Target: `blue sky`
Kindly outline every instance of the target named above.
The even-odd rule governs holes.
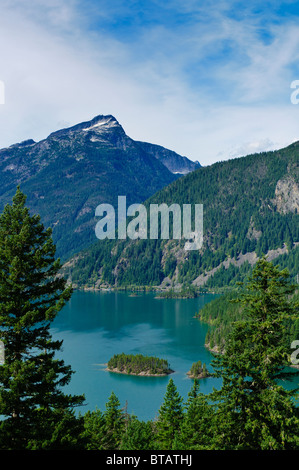
[[[0,79],[5,85],[5,104],[0,104],[0,148],[30,138],[41,140],[57,129],[90,119],[99,114],[113,114],[132,138],[162,145],[205,165],[218,161],[255,152],[283,147],[299,139],[299,106],[291,103],[291,82],[299,79],[299,1],[251,1],[149,0],[52,0],[48,2],[41,0],[0,0]]]

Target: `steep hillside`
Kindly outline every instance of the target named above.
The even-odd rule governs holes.
[[[5,149],[0,150],[0,206],[10,202],[18,183],[27,197],[27,203],[32,211],[40,214],[44,224],[53,228],[53,236],[58,255],[64,259],[81,250],[96,240],[94,231],[95,221],[95,209],[99,203],[116,203],[118,195],[126,195],[129,204],[141,202],[180,176],[171,172],[158,158],[166,149],[161,148],[161,154],[157,150],[155,157],[130,138],[116,119],[112,116],[98,116],[90,121],[81,123],[69,128],[54,132],[45,139],[39,142],[28,140]],[[189,161],[181,156],[181,169],[185,168]],[[178,155],[176,163],[180,162]]]
[[[67,263],[64,270],[75,285],[92,287],[115,286],[128,286],[132,285],[169,287],[174,286],[178,289],[187,284],[203,289],[208,287],[212,289],[225,287],[246,275],[259,256],[263,253],[274,259],[278,256],[290,253],[299,244],[299,142],[278,151],[267,152],[221,162],[194,171],[172,183],[147,200],[146,206],[152,203],[179,204],[203,204],[204,242],[201,250],[184,251],[184,240],[100,240],[91,248],[79,254]]]
[[[244,305],[234,302],[235,299],[240,297],[240,293],[244,290],[238,286],[227,292],[203,306],[196,315],[199,319],[209,325],[205,341],[206,346],[210,349],[218,352],[223,350],[229,334],[231,333],[233,322],[244,319]],[[294,284],[298,284],[297,273],[299,273],[299,246],[295,249],[291,250],[289,254],[281,255],[272,260],[272,263],[279,266],[279,269],[287,268],[292,275]],[[286,340],[288,348],[292,341],[299,339],[299,318],[286,322]],[[294,302],[299,303],[299,285],[293,297]],[[247,280],[245,277],[245,284]]]

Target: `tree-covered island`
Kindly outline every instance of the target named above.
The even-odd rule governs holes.
[[[191,378],[199,379],[200,378],[206,378],[210,376],[211,375],[207,369],[206,365],[204,362],[202,365],[201,361],[196,361],[198,362],[193,363],[191,367],[190,371],[187,372],[187,375]]]
[[[298,339],[298,287],[290,282],[288,270],[279,268],[262,257],[257,263],[243,287],[232,300],[242,307],[239,315],[230,317],[231,327],[225,336],[225,346],[211,363],[214,377],[222,380],[222,386],[208,394],[201,393],[196,379],[186,401],[180,395],[171,377],[168,383],[164,400],[159,409],[157,419],[142,421],[122,408],[118,397],[112,391],[105,410],[88,411],[83,415],[74,413],[75,407],[84,405],[84,396],[64,394],[62,388],[70,382],[72,370],[62,359],[55,359],[55,353],[61,350],[62,342],[52,339],[50,325],[70,298],[73,289],[59,276],[60,262],[56,257],[50,229],[45,229],[37,215],[31,215],[25,205],[26,196],[18,188],[11,205],[6,205],[0,217],[0,340],[4,349],[0,369],[0,450],[138,450],[267,450],[299,450],[298,370],[291,370],[292,341]],[[111,364],[133,372],[170,372],[168,363],[162,359],[122,355],[112,358]],[[216,312],[228,313],[220,308],[206,313],[215,326]],[[285,388],[281,384],[287,380],[294,381],[294,389]],[[200,320],[205,319],[201,309]]]
[[[113,356],[108,362],[107,366],[107,370],[111,372],[116,372],[131,375],[154,376],[163,376],[168,375],[174,372],[170,367],[167,360],[149,356],[144,356],[140,354],[132,355],[134,354],[127,354],[121,353]]]

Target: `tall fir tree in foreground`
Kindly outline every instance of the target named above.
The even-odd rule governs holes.
[[[180,396],[176,386],[172,378],[171,378],[168,383],[164,400],[159,410],[158,419],[156,425],[157,432],[156,439],[157,449],[162,450],[171,450],[173,447],[177,433],[179,433],[180,428],[183,418],[183,398]]]
[[[58,275],[61,266],[59,260],[55,260],[55,248],[51,236],[51,229],[45,229],[38,215],[31,215],[25,205],[26,197],[18,187],[11,205],[7,204],[0,218],[0,337],[5,349],[5,362],[0,367],[0,415],[4,416],[0,424],[0,448],[7,449],[71,448],[78,445],[77,436],[80,432],[80,423],[74,416],[73,408],[83,403],[83,397],[63,394],[62,387],[70,382],[72,371],[70,366],[65,365],[63,360],[55,359],[55,353],[61,349],[62,341],[53,341],[50,332],[50,324],[71,296],[71,288],[66,286],[66,281]]]
[[[257,263],[244,294],[238,301],[242,302],[245,308],[245,319],[235,323],[231,334],[225,346],[224,354],[217,356],[213,363],[217,376],[223,379],[222,388],[211,395],[217,405],[216,420],[218,429],[213,446],[218,449],[234,449],[275,450],[299,448],[299,429],[298,408],[296,408],[296,390],[286,390],[278,381],[298,377],[299,370],[290,371],[290,361],[291,343],[288,339],[288,321],[298,319],[298,306],[291,300],[295,287],[290,285],[288,272],[275,266],[263,257]]]
[[[192,388],[188,394],[188,399],[185,405],[185,411],[183,420],[180,427],[180,432],[177,434],[174,449],[179,450],[207,450],[210,448],[210,444],[213,438],[212,425],[213,415],[214,417],[213,409],[208,402],[208,396],[199,391],[199,381],[195,379]]]
[[[141,421],[135,416],[129,418],[127,429],[123,432],[120,450],[150,450],[154,448],[154,442],[153,423],[150,421]]]
[[[105,426],[104,425],[105,432],[105,436],[103,442],[103,448],[106,450],[118,449],[121,441],[122,433],[124,432],[125,424],[124,420],[125,416],[120,407],[120,402],[118,398],[113,391],[112,391],[108,400],[106,404],[106,410],[104,414]]]

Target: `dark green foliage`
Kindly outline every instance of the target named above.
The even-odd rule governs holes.
[[[225,343],[232,329],[234,322],[244,318],[243,305],[234,301],[240,294],[240,290],[236,288],[226,293],[206,304],[196,315],[202,321],[208,323],[210,327],[207,333],[205,342],[208,347],[220,351],[224,350]],[[272,264],[282,269],[286,269],[291,270],[290,281],[296,282],[297,277],[294,273],[299,269],[299,247],[291,251],[289,255],[284,254],[273,260]],[[297,318],[285,319],[285,331],[289,333],[285,338],[285,342],[288,342],[299,339],[299,323]],[[299,290],[293,294],[293,300],[298,302]],[[252,275],[252,267],[247,277],[242,276],[242,281],[246,282],[248,276]]]
[[[188,399],[185,405],[185,412],[183,421],[180,428],[180,432],[177,434],[176,445],[175,449],[188,450],[199,450],[210,449],[213,438],[212,422],[214,415],[213,409],[208,402],[208,396],[205,395],[199,392],[199,385],[197,380],[195,380],[192,388],[188,395]]]
[[[278,265],[282,268],[287,268],[289,272],[290,276],[290,281],[294,284],[299,284],[299,246],[295,247],[297,248],[294,248],[290,251],[272,260],[273,265],[278,266]]]
[[[219,297],[206,304],[196,315],[202,321],[209,324],[210,327],[207,333],[205,341],[205,345],[211,349],[216,348],[219,352],[223,350],[225,346],[225,343],[235,321],[241,319],[243,309],[241,304],[231,302],[237,298],[239,294],[239,290],[234,290]]]
[[[101,410],[97,409],[94,411],[88,411],[83,415],[84,423],[84,429],[82,433],[82,437],[86,442],[85,446],[86,450],[100,450],[104,449],[104,444],[106,436],[105,417]]]
[[[64,279],[57,275],[60,268],[60,261],[55,259],[55,250],[50,230],[45,230],[38,216],[31,216],[25,205],[25,195],[18,189],[12,205],[6,206],[0,220],[0,337],[5,345],[5,362],[0,368],[0,449],[65,450],[192,450],[299,450],[299,415],[295,400],[295,391],[283,388],[278,382],[286,378],[296,378],[299,372],[290,368],[291,339],[298,338],[298,293],[290,281],[288,273],[262,257],[252,271],[249,280],[237,290],[208,304],[200,313],[200,319],[211,323],[215,330],[220,326],[219,317],[226,319],[228,327],[222,354],[215,355],[213,363],[214,376],[222,379],[222,387],[207,395],[201,394],[196,380],[185,404],[172,379],[168,383],[165,396],[156,420],[144,422],[126,413],[115,394],[111,393],[104,412],[97,410],[76,418],[73,408],[82,403],[83,397],[64,395],[60,389],[69,382],[72,372],[70,367],[53,357],[60,350],[61,342],[52,340],[49,331],[50,323],[72,294]],[[167,365],[165,360],[121,354],[112,358],[112,365],[138,368],[150,365],[156,370]],[[296,266],[295,249],[292,256],[283,260]],[[192,371],[203,370],[203,365],[195,362]]]
[[[71,294],[71,288],[66,286],[66,281],[57,275],[60,269],[60,261],[55,259],[55,248],[51,236],[51,230],[45,230],[38,215],[31,216],[25,204],[26,197],[18,188],[11,205],[7,204],[0,218],[0,337],[5,347],[5,364],[0,366],[0,414],[6,418],[0,422],[0,447],[12,449],[35,448],[50,448],[60,442],[63,448],[73,447],[75,439],[71,431],[69,435],[64,431],[67,424],[75,420],[70,412],[71,407],[83,404],[83,397],[65,395],[62,391],[62,387],[70,382],[72,372],[71,367],[65,365],[63,360],[55,359],[54,354],[61,349],[62,341],[52,341],[50,333],[50,324],[57,314],[69,299]]]
[[[204,216],[204,241],[202,249],[186,252],[182,257],[183,241],[174,240],[170,247],[167,240],[129,240],[125,242],[116,240],[111,245],[110,258],[105,258],[106,243],[100,241],[76,259],[66,271],[80,286],[104,283],[117,286],[139,285],[148,286],[159,285],[162,279],[168,276],[177,283],[191,284],[197,277],[215,268],[219,269],[207,282],[207,287],[212,289],[235,286],[236,282],[241,281],[250,273],[251,267],[248,262],[238,266],[232,264],[226,269],[221,263],[232,260],[248,253],[254,253],[259,257],[271,250],[275,250],[287,246],[290,257],[294,247],[294,243],[299,241],[298,211],[278,211],[275,192],[278,181],[288,178],[298,182],[298,157],[299,145],[296,143],[279,151],[256,154],[223,162],[219,162],[207,167],[196,170],[170,184],[146,201],[145,205],[166,203],[169,207],[173,204],[203,204]]]
[[[66,410],[62,411],[58,410],[51,415],[40,413],[37,420],[35,422],[35,432],[29,440],[26,449],[29,450],[70,450],[84,450],[88,444],[88,440],[84,437],[84,421],[82,417],[78,418],[72,410]]]
[[[179,431],[183,418],[183,408],[182,404],[183,400],[179,394],[172,378],[170,379],[167,388],[164,401],[159,410],[158,419],[156,425],[157,430],[156,441],[159,450],[172,450],[176,435]]]
[[[169,364],[167,360],[149,356],[144,356],[140,354],[132,355],[134,354],[126,354],[122,353],[113,356],[108,362],[108,369],[112,370],[115,369],[120,372],[124,372],[130,374],[138,374],[142,373],[154,375],[161,375],[169,374],[171,371]]]
[[[184,299],[198,297],[199,293],[198,289],[196,289],[193,285],[189,286],[187,285],[178,290],[173,290],[175,289],[171,288],[165,291],[161,292],[158,293],[158,297],[165,298],[186,298]]]
[[[174,255],[172,253],[171,255],[167,257],[164,268],[164,273],[165,277],[169,277],[171,278],[174,274],[177,265],[177,261]]]
[[[122,442],[121,440],[120,450],[150,450],[154,448],[154,434],[153,430],[154,426],[151,421],[143,422],[145,421],[140,421],[135,417],[131,417],[129,421],[125,431],[122,436]]]
[[[110,450],[119,448],[121,441],[122,435],[124,431],[125,427],[125,416],[120,407],[120,403],[118,397],[112,391],[108,401],[106,404],[106,409],[104,415],[104,430],[105,434],[103,440],[103,448],[106,450]]]
[[[251,265],[246,261],[241,266],[237,266],[233,264],[229,264],[229,268],[222,266],[209,278],[205,284],[206,288],[214,289],[217,291],[218,288],[221,292],[221,289],[227,290],[230,289],[235,288],[237,283],[241,282],[251,273],[252,269]]]
[[[203,364],[202,365],[201,361],[196,361],[198,362],[193,363],[188,374],[189,375],[192,377],[197,378],[201,377],[202,378],[208,377],[210,375],[208,371],[205,363]]]
[[[219,431],[217,437],[217,447],[225,449],[254,449],[269,450],[292,449],[298,448],[298,419],[297,410],[293,401],[294,391],[288,391],[276,382],[290,376],[298,376],[299,371],[289,372],[285,369],[290,365],[290,343],[286,344],[285,320],[298,317],[298,305],[288,298],[295,288],[289,283],[287,271],[279,269],[262,258],[257,264],[243,294],[236,300],[244,306],[245,318],[235,323],[226,343],[224,353],[215,357],[212,365],[216,371],[215,375],[222,378],[223,384],[220,390],[213,393],[212,397],[217,403],[217,411]]]

